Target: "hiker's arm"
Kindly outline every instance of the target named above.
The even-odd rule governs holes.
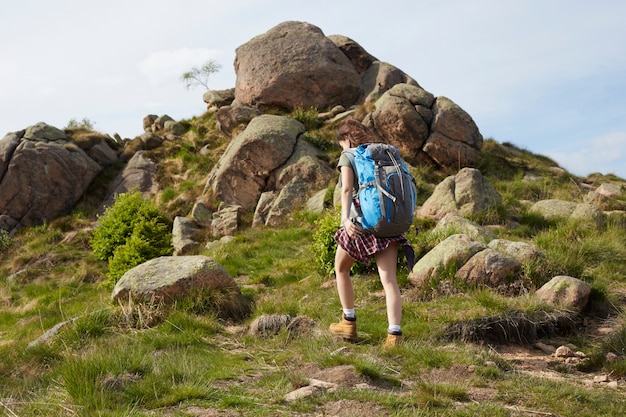
[[[351,237],[358,235],[360,231],[358,229],[349,219],[353,195],[354,179],[354,173],[351,167],[347,166],[341,166],[341,173],[342,186],[341,193],[341,224]]]
[[[354,179],[354,174],[351,168],[346,166],[341,166],[341,178],[342,182],[341,197],[341,224],[345,226],[345,222],[349,220],[349,216],[352,202],[352,198]]]

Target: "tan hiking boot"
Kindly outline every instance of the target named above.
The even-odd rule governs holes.
[[[395,332],[393,333],[388,333],[387,337],[383,345],[384,350],[385,349],[389,349],[394,347],[402,343],[403,335],[402,337],[402,332]]]
[[[356,318],[352,319],[347,319],[342,313],[342,317],[339,323],[332,323],[330,326],[330,332],[332,336],[336,338],[340,338],[346,341],[357,341]]]

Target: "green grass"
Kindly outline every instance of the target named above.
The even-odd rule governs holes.
[[[246,314],[225,319],[194,302],[164,311],[155,306],[119,305],[110,301],[110,290],[104,286],[108,263],[96,259],[89,245],[92,219],[87,215],[90,200],[85,198],[76,212],[37,227],[21,229],[10,241],[3,237],[0,264],[0,416],[50,416],[185,416],[190,406],[243,416],[318,415],[333,404],[360,404],[361,411],[397,416],[508,416],[544,413],[584,416],[621,416],[626,406],[623,390],[584,386],[575,379],[574,372],[601,372],[626,377],[626,319],[621,311],[626,284],[625,220],[613,214],[603,229],[593,229],[574,222],[549,221],[528,212],[521,200],[535,201],[545,198],[566,198],[577,202],[582,196],[572,176],[552,174],[553,161],[509,145],[487,140],[481,168],[503,197],[503,206],[479,221],[500,223],[512,217],[521,225],[515,229],[497,229],[498,236],[537,244],[546,254],[546,260],[525,267],[526,276],[537,286],[558,274],[571,275],[591,283],[593,309],[587,313],[590,320],[610,319],[618,331],[602,339],[580,333],[551,335],[556,341],[576,343],[590,359],[574,369],[555,362],[551,366],[567,378],[555,381],[518,372],[516,362],[505,359],[487,344],[466,343],[454,332],[491,323],[536,323],[559,312],[528,296],[509,298],[484,289],[468,289],[458,294],[421,296],[413,292],[405,269],[399,268],[398,277],[403,295],[403,327],[405,343],[387,352],[380,347],[386,335],[385,299],[375,270],[361,269],[353,276],[360,340],[355,345],[332,341],[326,329],[339,318],[340,305],[332,277],[332,249],[323,260],[331,267],[320,269],[315,247],[329,241],[319,230],[335,228],[332,211],[320,216],[298,213],[284,227],[251,229],[247,219],[234,240],[199,252],[217,260],[234,278],[252,307]],[[214,116],[207,115],[184,122],[190,128],[183,141],[155,152],[163,189],[157,200],[170,217],[186,211],[202,190],[206,176],[226,142],[213,128]],[[348,386],[290,403],[283,401],[284,395],[303,386],[315,372],[348,365],[359,379],[378,389],[363,390]],[[297,335],[284,330],[274,336],[259,338],[247,333],[248,324],[260,315],[273,313],[306,316],[316,322],[313,331]],[[446,237],[430,234],[434,221],[418,220],[419,233],[408,237],[421,257]],[[447,173],[419,166],[413,167],[422,203]],[[308,109],[297,116],[310,125],[313,143],[329,142],[329,161],[336,157],[330,130],[316,125]],[[29,343],[60,322],[69,322],[49,342],[28,348]],[[197,151],[209,144],[209,157],[200,159]],[[539,181],[524,181],[527,171],[541,176]],[[608,362],[607,353],[617,354],[617,361]]]

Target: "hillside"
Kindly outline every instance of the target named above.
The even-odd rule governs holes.
[[[167,311],[151,305],[115,304],[110,301],[111,288],[106,285],[107,263],[96,259],[90,245],[100,202],[119,165],[103,171],[72,213],[40,226],[21,229],[0,252],[0,411],[5,416],[281,416],[623,416],[626,409],[626,321],[622,310],[626,302],[626,218],[623,212],[606,213],[606,226],[599,231],[571,221],[549,221],[527,211],[530,202],[555,198],[581,203],[588,191],[605,183],[625,184],[624,179],[596,174],[582,179],[567,173],[549,158],[489,138],[484,144],[478,167],[504,198],[501,210],[477,220],[502,238],[531,242],[547,252],[547,262],[527,275],[537,278],[528,287],[534,288],[556,275],[571,275],[592,285],[592,301],[580,318],[558,328],[543,326],[540,318],[558,313],[527,295],[511,297],[481,288],[426,296],[412,291],[406,268],[398,270],[403,298],[405,344],[386,352],[381,348],[386,329],[385,302],[378,276],[365,268],[354,279],[361,337],[357,345],[332,341],[327,329],[341,311],[332,276],[320,271],[314,249],[319,230],[337,219],[331,207],[321,216],[299,211],[281,227],[252,228],[252,212],[246,212],[234,240],[197,250],[221,263],[254,305],[251,314],[240,320],[223,320],[209,308],[201,311],[183,306]],[[157,164],[159,191],[151,200],[171,218],[187,215],[203,192],[208,173],[225,149],[228,139],[217,131],[213,113],[180,122],[188,129],[180,141],[168,141],[148,154]],[[418,185],[418,205],[424,202],[441,180],[454,173],[416,165],[412,170]],[[339,156],[332,126],[311,127],[307,135],[333,165]],[[253,322],[262,316],[300,318],[294,326],[259,335],[248,331]],[[429,235],[434,222],[418,219],[419,233],[408,236],[418,254],[424,254],[442,238]],[[499,343],[486,337],[472,342],[458,334],[489,333],[485,323],[515,332],[520,343]],[[540,348],[566,346],[583,353],[562,359]],[[29,344],[60,323],[65,323],[51,339],[33,346]],[[206,231],[205,240],[214,240]]]

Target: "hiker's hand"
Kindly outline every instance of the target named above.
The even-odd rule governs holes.
[[[362,233],[361,228],[357,225],[353,223],[350,219],[347,219],[344,223],[344,227],[346,231],[351,238],[355,238],[361,235]]]

